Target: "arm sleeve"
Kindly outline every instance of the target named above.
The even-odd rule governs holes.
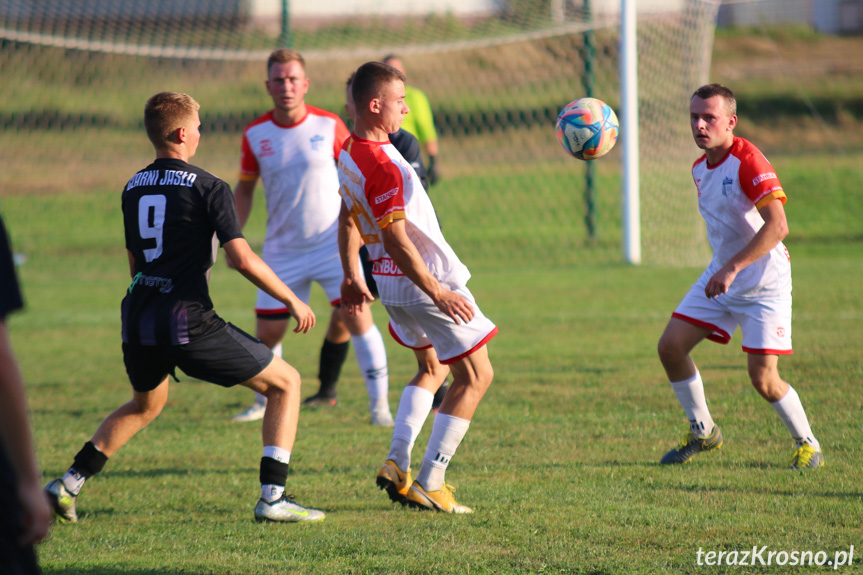
[[[208,196],[208,215],[210,223],[213,228],[221,246],[232,240],[244,237],[239,224],[234,198],[229,186],[221,180],[217,180]]]
[[[772,166],[760,152],[748,155],[741,163],[739,173],[740,187],[755,205],[758,210],[774,199],[779,199],[784,205],[787,198],[777,175]]]
[[[239,176],[240,180],[251,181],[255,180],[259,177],[260,171],[257,159],[248,140],[247,132],[244,132],[242,141],[241,150],[240,172]]]
[[[365,191],[367,200],[372,210],[372,214],[380,228],[385,228],[396,219],[405,219],[404,182],[401,172],[393,162],[386,162],[378,165],[371,177],[367,178]]]

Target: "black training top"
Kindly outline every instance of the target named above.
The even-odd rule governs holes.
[[[426,170],[423,163],[420,146],[416,137],[404,129],[400,128],[396,133],[389,134],[389,140],[406,161],[413,167],[419,177],[424,189],[428,192],[429,188]]]
[[[133,176],[124,188],[122,200],[126,247],[135,259],[133,279],[122,302],[122,333],[124,342],[145,345],[182,345],[201,338],[222,327],[225,322],[215,314],[208,290],[208,271],[215,261],[216,250],[215,237],[222,244],[243,237],[238,220],[233,196],[229,186],[214,175],[178,159],[159,159]]]

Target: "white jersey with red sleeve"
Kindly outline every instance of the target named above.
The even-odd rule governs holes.
[[[329,243],[337,246],[337,222],[340,205],[338,176],[335,163],[344,140],[350,135],[341,118],[334,114],[306,104],[307,115],[294,125],[282,125],[276,122],[271,111],[250,124],[243,133],[240,180],[251,181],[261,177],[265,191],[267,208],[267,231],[263,250],[265,258],[270,254],[303,253]]]
[[[699,209],[706,223],[708,239],[713,251],[713,259],[701,279],[709,278],[749,243],[765,223],[758,210],[771,201],[778,200],[784,204],[787,198],[774,169],[761,152],[751,142],[735,136],[731,149],[722,161],[715,165],[708,165],[706,155],[695,161],[692,172],[698,193]],[[791,294],[790,257],[783,243],[779,242],[768,254],[748,266],[737,275],[727,295],[733,297],[774,297]]]
[[[341,195],[359,229],[373,262],[373,271],[382,303],[393,306],[404,306],[431,300],[426,294],[401,272],[383,248],[381,230],[397,219],[405,219],[407,235],[417,249],[428,270],[442,285],[451,290],[465,285],[471,275],[444,238],[432,204],[414,169],[389,142],[375,142],[359,138],[352,134],[345,142],[339,157],[338,171]]]

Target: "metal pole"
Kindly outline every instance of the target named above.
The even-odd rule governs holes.
[[[292,48],[292,38],[290,24],[290,0],[282,0],[281,5],[282,16],[281,21],[281,31],[278,42],[280,48]]]
[[[586,162],[584,199],[585,203],[585,223],[589,238],[593,240],[596,236],[596,200],[595,177],[596,171],[595,164],[591,161]],[[594,69],[595,50],[594,39],[594,31],[590,29],[584,33],[583,46],[584,72],[582,78],[583,87],[586,97],[593,97],[595,76]],[[592,23],[591,0],[584,0],[583,7],[585,23]]]
[[[623,233],[624,255],[627,262],[633,264],[641,264],[640,200],[639,191],[639,160],[637,58],[637,40],[635,0],[621,0],[621,58],[620,67],[621,89],[621,134],[623,142]]]

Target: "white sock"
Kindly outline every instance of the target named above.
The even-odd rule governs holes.
[[[277,446],[264,446],[262,455],[273,459],[282,463],[290,464],[291,451]],[[262,484],[261,491],[263,499],[268,502],[272,502],[281,498],[285,491],[285,485],[267,484]]]
[[[700,374],[697,370],[695,376],[686,380],[675,382],[670,382],[672,388],[689,421],[690,429],[694,435],[699,437],[708,435],[713,431],[714,423],[708,409],[704,393],[703,384]]]
[[[73,496],[77,496],[86,480],[74,467],[70,467],[69,469],[63,477],[61,481],[68,492]]]
[[[355,335],[351,337],[357,361],[364,378],[369,396],[371,410],[383,407],[389,409],[388,400],[388,374],[386,350],[382,336],[377,326],[373,325],[370,329],[360,335]]]
[[[808,444],[816,449],[820,449],[820,444],[813,434],[803,407],[797,392],[789,385],[789,390],[783,398],[771,404],[781,419],[799,448],[804,443]]]
[[[409,385],[403,391],[395,420],[390,451],[386,458],[395,462],[402,471],[406,471],[410,468],[411,452],[413,446],[431,409],[434,394],[424,389]]]
[[[255,392],[256,400],[255,398],[255,403],[259,405],[267,405],[267,398],[262,394]],[[271,350],[275,356],[282,358],[282,343],[280,342],[271,348]]]
[[[270,503],[274,502],[281,498],[285,491],[285,486],[281,486],[273,484],[262,484],[261,489],[261,498]]]
[[[277,446],[265,446],[263,449],[263,457],[268,457],[280,462],[288,464],[290,463],[291,451]]]
[[[434,423],[427,450],[420,470],[416,479],[426,491],[437,491],[443,486],[446,468],[466,433],[471,421],[438,412],[434,419]]]

